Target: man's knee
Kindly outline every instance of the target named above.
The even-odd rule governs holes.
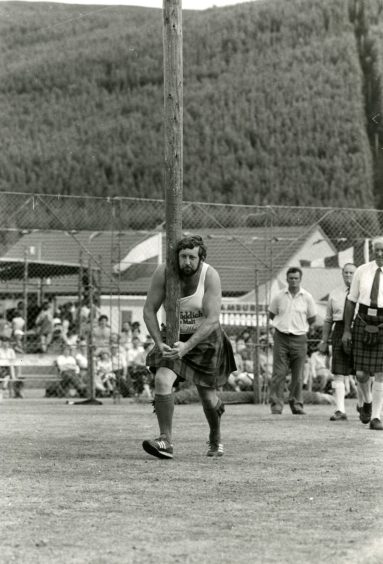
[[[225,411],[224,404],[220,399],[217,394],[216,388],[208,388],[201,386],[197,386],[197,390],[199,394],[202,405],[204,409],[209,409],[216,410],[220,417]]]
[[[368,382],[370,375],[368,372],[361,371],[357,371],[356,373],[356,377],[357,381],[363,384],[364,383]]]
[[[159,395],[166,395],[171,393],[173,386],[177,376],[173,371],[169,369],[164,367],[160,367],[156,372],[155,377],[155,393]]]
[[[340,375],[336,374],[337,375],[333,375],[332,385],[333,389],[337,383],[345,383],[345,379],[344,375]]]

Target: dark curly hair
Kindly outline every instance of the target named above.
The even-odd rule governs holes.
[[[177,243],[176,250],[178,256],[179,251],[185,249],[192,249],[199,246],[199,250],[198,254],[200,259],[205,260],[207,255],[207,248],[201,236],[197,235],[191,235],[183,238]]]

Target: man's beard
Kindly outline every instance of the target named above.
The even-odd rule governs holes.
[[[184,277],[190,277],[194,275],[198,270],[200,263],[200,259],[197,266],[194,270],[191,266],[185,266],[181,268],[180,265],[178,268],[180,275]]]

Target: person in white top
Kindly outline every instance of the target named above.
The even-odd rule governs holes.
[[[346,299],[350,289],[352,280],[356,270],[356,266],[350,262],[344,265],[342,270],[343,284],[330,292],[327,304],[326,313],[322,333],[322,340],[319,345],[319,351],[324,354],[328,353],[330,335],[331,331],[331,350],[332,354],[331,371],[334,376],[332,385],[334,392],[336,404],[336,411],[330,418],[331,421],[338,421],[347,420],[345,405],[345,392],[347,381],[354,372],[352,355],[350,351],[345,351],[342,343],[342,339],[344,327],[344,318]]]
[[[22,312],[19,310],[17,310],[14,315],[11,322],[12,328],[12,334],[14,338],[15,342],[15,351],[23,353],[23,343],[22,341],[24,333],[25,327],[25,321]]]
[[[143,441],[143,447],[146,452],[160,458],[173,458],[172,429],[174,402],[172,391],[176,379],[190,379],[196,385],[210,430],[207,456],[222,456],[223,452],[220,430],[220,421],[224,408],[217,394],[217,388],[225,384],[229,376],[236,368],[230,341],[221,328],[219,321],[221,305],[221,285],[220,278],[216,270],[205,262],[207,251],[202,238],[196,235],[182,238],[178,243],[176,249],[181,291],[180,308],[180,339],[172,345],[166,343],[160,329],[157,314],[166,297],[166,265],[160,265],[153,275],[144,308],[144,319],[149,333],[154,340],[155,346],[148,354],[147,364],[155,375],[155,395],[154,404],[160,430],[160,435],[158,439]]]
[[[289,403],[292,413],[298,415],[304,415],[303,406],[303,374],[307,353],[307,334],[309,329],[315,322],[317,310],[312,295],[301,287],[302,271],[299,267],[290,267],[287,271],[286,275],[288,287],[277,294],[271,301],[269,308],[269,316],[275,330],[274,335],[273,362],[273,372],[270,385],[270,401],[272,414],[281,414],[284,406],[284,390],[287,375],[291,369],[291,381],[289,397]]]
[[[372,241],[375,260],[362,265],[356,269],[351,285],[345,308],[345,320],[342,341],[346,349],[352,347],[352,351],[356,373],[356,377],[364,399],[363,405],[359,413],[360,421],[365,424],[369,423],[372,430],[383,430],[383,424],[381,420],[381,413],[383,405],[383,275],[382,271],[383,263],[383,237],[377,237]],[[371,391],[370,375],[375,377]],[[355,316],[357,303],[359,308]]]
[[[55,361],[61,377],[61,386],[65,394],[71,393],[72,388],[76,391],[80,397],[86,396],[86,386],[81,382],[80,375],[80,370],[75,358],[72,353],[72,348],[67,345],[63,345],[62,350],[62,354],[59,355]]]
[[[3,389],[9,388],[9,393],[13,392],[15,398],[23,398],[22,390],[24,386],[24,382],[22,381],[20,369],[15,367],[16,357],[15,350],[11,347],[9,338],[5,337],[0,337],[0,376],[3,381]]]

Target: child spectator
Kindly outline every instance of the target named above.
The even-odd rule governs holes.
[[[104,350],[99,353],[98,358],[96,362],[96,382],[101,382],[105,391],[106,391],[108,395],[112,395],[114,391],[116,379],[115,375],[113,371],[113,367],[111,357],[109,351]]]

